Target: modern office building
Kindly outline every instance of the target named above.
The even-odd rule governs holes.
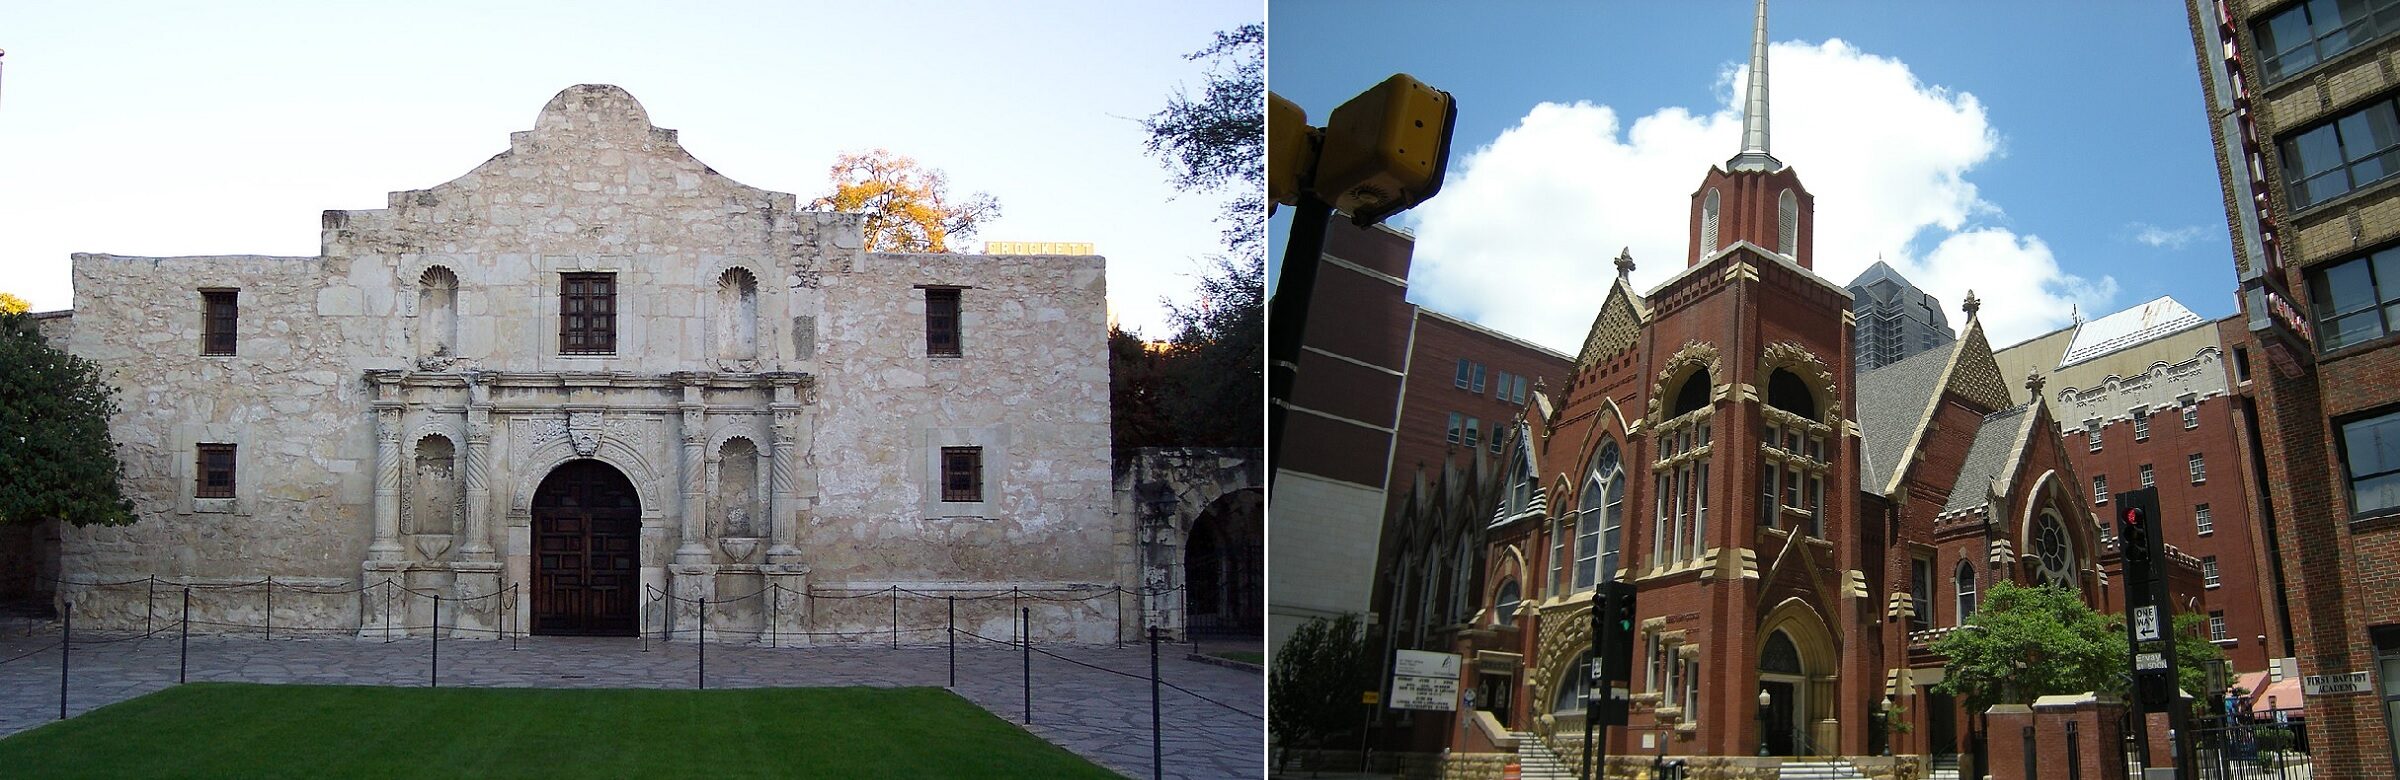
[[[1858,372],[1870,371],[1956,340],[1937,299],[1917,287],[1885,262],[1878,260],[1846,286],[1852,298],[1851,310],[1855,320],[1854,346]]]
[[[2400,203],[2400,168],[2389,163],[2400,134],[2400,3],[2266,0],[2189,0],[2189,19],[2217,157],[2241,293],[2243,325],[2233,349],[2238,394],[2255,400],[2261,490],[2291,616],[2297,671],[2304,676],[2372,681],[2371,690],[2306,697],[2305,712],[2316,773],[2344,777],[2394,777],[2400,702],[2400,337]]]

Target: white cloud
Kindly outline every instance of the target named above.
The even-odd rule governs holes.
[[[2139,243],[2152,247],[2172,249],[2182,249],[2202,235],[2205,228],[2198,226],[2187,226],[2171,229],[2140,222],[2128,223],[2127,228],[2133,232],[2133,239]]]
[[[1538,105],[1499,137],[1457,159],[1440,196],[1417,209],[1410,218],[1418,236],[1411,295],[1424,304],[1571,354],[1578,348],[1613,275],[1618,247],[1629,247],[1639,265],[1633,280],[1644,291],[1686,268],[1690,199],[1705,170],[1738,152],[1741,120],[1735,93],[1747,65],[1719,74],[1719,105],[1703,116],[1679,107],[1663,108],[1625,125],[1615,108],[1587,103]],[[1843,285],[1880,257],[1944,302],[1954,327],[1964,322],[1956,307],[1971,287],[1984,302],[1982,314],[1994,345],[2008,344],[2067,323],[2074,305],[2101,312],[2116,292],[2113,278],[2092,281],[2064,272],[2042,239],[1995,225],[2000,207],[1982,200],[1965,174],[2001,153],[2001,140],[1973,95],[1919,82],[1903,62],[1858,51],[1838,38],[1821,44],[1785,43],[1773,45],[1773,152],[1798,173],[1815,197],[1814,266],[1819,275]]]

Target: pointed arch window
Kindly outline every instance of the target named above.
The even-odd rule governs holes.
[[[1957,620],[1956,625],[1965,625],[1969,615],[1974,611],[1977,601],[1976,579],[1973,567],[1969,562],[1962,560],[1957,567],[1954,580],[1957,609],[1956,614]]]
[[[2056,509],[2045,508],[2034,528],[2034,537],[2028,547],[2036,554],[2030,562],[2034,566],[2033,579],[2036,585],[2057,586],[2071,591],[2079,590],[2078,563],[2074,543]]]
[[[1674,408],[1677,416],[1661,424],[1652,438],[1658,443],[1657,458],[1651,467],[1655,482],[1651,567],[1671,566],[1698,558],[1705,548],[1709,495],[1709,464],[1713,409],[1708,404],[1710,381],[1708,373],[1702,369],[1686,380]]]
[[[1714,188],[1710,188],[1705,195],[1702,209],[1700,233],[1699,254],[1704,257],[1718,248],[1719,230],[1719,219],[1721,200],[1719,192]]]
[[[1511,437],[1516,444],[1512,467],[1514,473],[1507,508],[1507,515],[1514,516],[1528,511],[1532,508],[1538,485],[1538,476],[1534,472],[1527,443],[1520,437]]]
[[[1600,580],[1612,578],[1619,566],[1625,477],[1619,450],[1614,441],[1604,443],[1587,478],[1579,503],[1573,588],[1578,591],[1593,588]]]
[[[1762,408],[1760,522],[1767,527],[1790,528],[1823,539],[1825,479],[1832,463],[1826,447],[1833,428],[1817,419],[1819,411],[1815,390],[1790,370],[1778,367],[1768,376],[1767,404]]]
[[[1787,256],[1796,258],[1798,245],[1797,235],[1798,219],[1798,204],[1793,190],[1782,189],[1778,197],[1778,252]]]
[[[1496,626],[1507,627],[1516,625],[1516,614],[1521,602],[1521,588],[1517,581],[1512,579],[1503,583],[1497,591],[1494,606],[1494,622]]]

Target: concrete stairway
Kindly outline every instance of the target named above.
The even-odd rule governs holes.
[[[1575,768],[1568,766],[1533,732],[1512,732],[1516,739],[1523,780],[1576,780]]]
[[[1856,766],[1847,761],[1836,759],[1789,759],[1782,763],[1779,776],[1788,780],[1865,780],[1865,776],[1858,771]]]

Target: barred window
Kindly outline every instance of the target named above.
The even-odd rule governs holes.
[[[234,498],[235,492],[236,444],[205,443],[197,445],[196,470],[197,477],[194,497],[199,498]]]
[[[567,273],[561,275],[560,310],[561,314],[560,349],[561,354],[614,354],[616,350],[615,309],[614,305],[615,289],[613,273]]]
[[[201,290],[203,301],[203,342],[201,355],[236,355],[236,343],[238,312],[238,290]]]
[[[932,356],[955,357],[962,355],[960,320],[961,291],[957,288],[925,288],[927,355]]]
[[[942,500],[946,502],[979,502],[983,500],[983,478],[980,447],[943,447],[942,452],[942,479],[943,491]]]

